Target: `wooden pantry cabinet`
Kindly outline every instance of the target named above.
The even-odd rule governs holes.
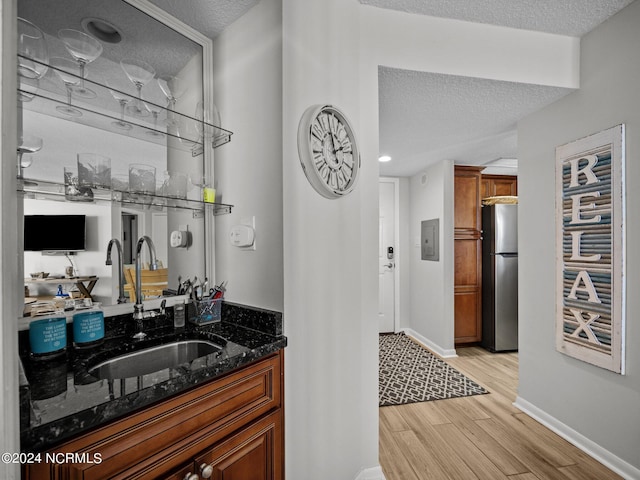
[[[482,199],[493,196],[517,196],[517,177],[502,175],[481,175],[484,167],[464,166],[455,166],[454,175],[454,253],[455,257],[454,276],[454,340],[456,345],[472,344],[482,341],[482,230],[481,215]]]
[[[480,210],[482,178],[481,173],[483,167],[461,166],[455,166],[454,175],[454,254],[455,258],[454,267],[454,340],[456,345],[476,343],[481,340],[482,327],[481,318],[482,306],[481,302],[482,288],[481,254],[482,250],[481,239],[481,217]]]
[[[87,454],[87,458],[94,458],[97,452],[103,461],[83,464],[43,464],[29,465],[25,472],[25,478],[31,480],[60,479],[150,479],[195,480],[208,478],[230,480],[284,480],[283,389],[283,350],[194,389],[83,435],[56,448],[51,453],[57,452]]]

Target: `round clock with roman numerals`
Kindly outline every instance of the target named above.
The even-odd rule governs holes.
[[[300,161],[306,176],[313,188],[324,197],[332,199],[341,197],[352,191],[356,182],[360,165],[360,158],[353,130],[348,120],[340,110],[330,105],[313,105],[306,110],[300,120],[298,131],[298,150]]]

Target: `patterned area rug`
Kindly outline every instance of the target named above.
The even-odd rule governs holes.
[[[379,339],[379,405],[384,406],[451,398],[488,393],[485,389],[456,370],[402,333],[397,334],[380,334]]]

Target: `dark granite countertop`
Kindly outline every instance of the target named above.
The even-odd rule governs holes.
[[[29,353],[28,331],[20,333],[19,346],[21,361],[20,389],[21,429],[21,450],[34,452],[47,450],[79,434],[125,416],[174,395],[216,378],[223,374],[285,348],[287,340],[282,334],[282,315],[278,312],[224,302],[221,322],[199,326],[188,323],[181,329],[174,329],[173,324],[172,309],[167,309],[167,315],[145,321],[145,331],[149,336],[143,340],[134,340],[135,324],[128,315],[105,318],[105,339],[101,345],[82,350],[69,346],[64,354],[48,360],[32,359]],[[99,363],[123,354],[180,340],[207,340],[221,347],[219,351],[173,368],[167,368],[143,376],[109,381],[96,378],[89,370]]]

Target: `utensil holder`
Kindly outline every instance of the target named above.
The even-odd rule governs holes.
[[[215,299],[211,298],[206,298],[201,300],[197,300],[194,302],[196,313],[196,315],[189,319],[191,323],[198,325],[202,325],[219,322],[221,321],[221,311],[223,298],[219,298]]]

